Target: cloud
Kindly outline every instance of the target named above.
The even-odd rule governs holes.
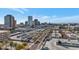
[[[39,21],[44,22],[57,23],[79,23],[79,15],[75,16],[70,16],[58,17],[55,15],[51,16],[35,16],[34,19],[35,17],[39,19]]]
[[[21,10],[26,11],[26,12],[29,11],[29,10],[25,8],[21,8]]]
[[[36,18],[43,23],[44,22],[50,22],[50,20],[53,20],[51,19],[58,17],[55,15],[51,16],[34,16],[34,18]]]
[[[29,10],[25,8],[9,8],[9,10],[12,10],[20,13],[23,14]]]
[[[79,21],[79,15],[75,16],[68,16],[64,17],[54,18],[52,21],[59,23],[78,23]]]
[[[45,22],[50,23],[48,22],[53,23],[79,23],[79,15],[75,16],[68,16],[60,17],[55,15],[51,16],[45,16],[37,15],[39,16],[35,15],[34,14],[33,19],[38,19],[41,23]],[[25,16],[21,17],[21,23],[23,20],[23,22],[28,20],[26,16],[24,17]],[[20,21],[19,20],[19,22],[20,22]]]

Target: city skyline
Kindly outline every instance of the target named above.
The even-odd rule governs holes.
[[[25,22],[26,21],[28,20],[28,16],[33,16],[33,21],[36,17],[41,23],[45,22],[50,23],[48,22],[53,23],[78,23],[79,22],[78,18],[79,20],[79,11],[78,13],[79,9],[79,8],[0,8],[0,12],[1,10],[0,15],[0,20],[1,20],[0,24],[4,24],[4,16],[8,14],[10,14],[14,16],[15,18],[16,21],[17,19],[17,23],[23,22],[24,24]]]

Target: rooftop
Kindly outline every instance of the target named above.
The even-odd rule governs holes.
[[[0,33],[10,32],[8,30],[0,30]]]

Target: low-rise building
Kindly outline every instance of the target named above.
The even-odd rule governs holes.
[[[0,40],[4,40],[8,39],[8,35],[10,34],[10,31],[6,30],[0,30]]]

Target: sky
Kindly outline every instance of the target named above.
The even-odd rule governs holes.
[[[4,24],[4,16],[8,15],[9,14],[14,16],[16,21],[17,21],[17,23],[23,22],[23,23],[29,19],[26,17],[31,16],[33,16],[33,19],[37,18],[41,23],[45,22],[50,23],[48,22],[53,23],[79,23],[79,8],[0,8],[0,24]]]

